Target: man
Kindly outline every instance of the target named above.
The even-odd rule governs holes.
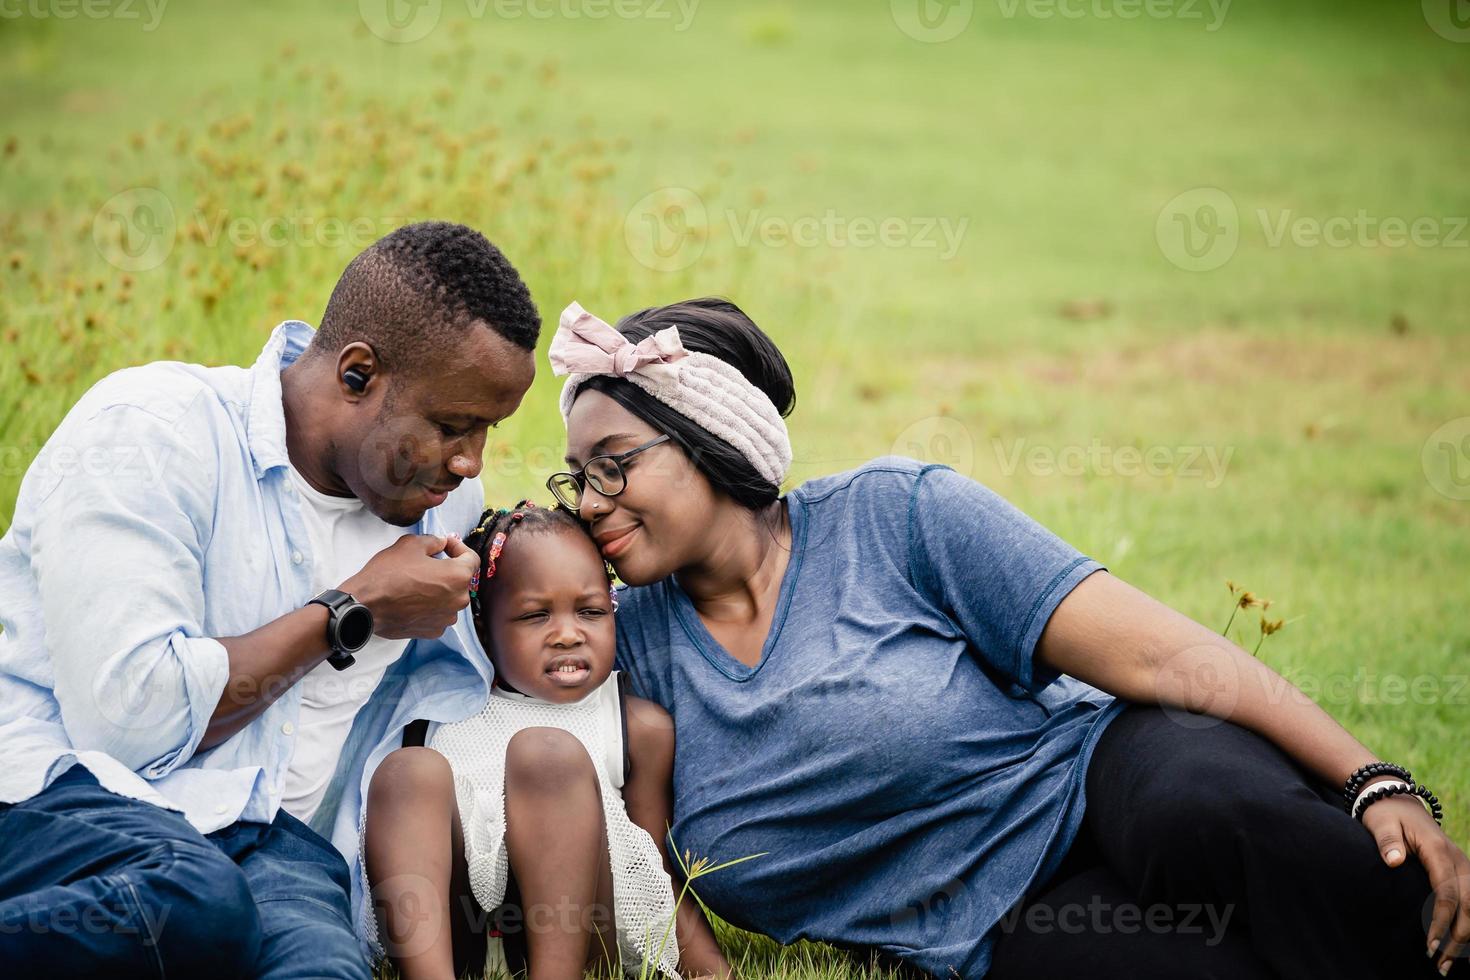
[[[482,510],[480,474],[486,430],[514,412],[532,381],[540,320],[523,281],[498,249],[471,228],[439,222],[407,226],[371,246],[346,268],[315,331],[295,320],[278,326],[252,368],[156,363],[115,373],[96,384],[68,414],[24,477],[11,530],[0,542],[0,959],[7,976],[365,978],[370,974],[352,925],[368,903],[352,892],[343,855],[355,857],[364,765],[387,751],[407,718],[465,718],[483,703],[490,676],[464,612],[477,561],[458,540]]]

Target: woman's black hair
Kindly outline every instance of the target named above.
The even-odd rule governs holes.
[[[638,342],[667,327],[675,326],[686,350],[714,355],[737,369],[751,383],[766,394],[783,418],[795,408],[795,388],[790,368],[776,344],[737,306],[728,300],[706,297],[642,310],[622,318],[615,328],[632,342]],[[747,508],[759,511],[779,498],[780,488],[762,477],[742,453],[695,422],[668,407],[627,380],[599,374],[586,380],[578,391],[594,390],[602,392],[661,433],[667,433],[716,489]]]
[[[523,499],[512,508],[487,509],[481,514],[478,524],[463,540],[464,544],[480,556],[480,566],[476,582],[471,594],[475,617],[479,619],[483,606],[480,597],[494,575],[492,545],[497,534],[503,532],[509,537],[512,528],[520,526],[532,531],[570,530],[591,540],[590,530],[577,514],[558,505],[551,507],[537,506],[532,500]],[[614,574],[609,564],[603,562],[611,586],[614,580]]]

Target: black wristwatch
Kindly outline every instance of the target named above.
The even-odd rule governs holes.
[[[355,662],[354,654],[362,649],[372,637],[374,625],[372,613],[366,606],[356,601],[350,594],[337,590],[327,589],[313,597],[307,604],[321,604],[329,610],[329,619],[327,627],[327,638],[332,651],[327,660],[336,670],[344,670]]]

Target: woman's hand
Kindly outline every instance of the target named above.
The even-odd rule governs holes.
[[[1438,955],[1438,970],[1444,975],[1455,959],[1463,954],[1470,939],[1470,859],[1442,830],[1417,797],[1394,796],[1377,801],[1362,812],[1362,822],[1373,835],[1383,860],[1391,867],[1400,866],[1410,852],[1416,855],[1427,871],[1434,893],[1433,915],[1427,937],[1429,956]]]

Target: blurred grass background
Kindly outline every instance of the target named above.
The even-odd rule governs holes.
[[[0,82],[7,94],[0,132],[0,331],[0,517],[7,526],[20,476],[71,402],[105,372],[156,358],[249,364],[274,325],[288,316],[315,323],[341,267],[367,243],[409,219],[448,218],[482,229],[523,271],[549,327],[571,299],[610,320],[639,307],[712,292],[734,298],[784,347],[798,377],[793,483],[891,451],[948,463],[986,483],[1125,578],[1217,630],[1231,613],[1227,578],[1275,600],[1268,614],[1288,622],[1259,652],[1382,756],[1408,765],[1445,799],[1450,834],[1470,843],[1470,620],[1463,574],[1470,561],[1470,402],[1470,34],[1425,5],[1315,2],[1157,5],[1132,17],[1121,0],[1054,5],[1038,0],[839,2],[400,0],[337,4],[97,4],[104,17],[39,0],[0,18]],[[490,500],[537,494],[562,453],[556,389],[544,359],[523,411],[493,434],[484,478]],[[1255,608],[1231,632],[1249,650],[1260,634]],[[810,971],[846,969],[808,956]]]

